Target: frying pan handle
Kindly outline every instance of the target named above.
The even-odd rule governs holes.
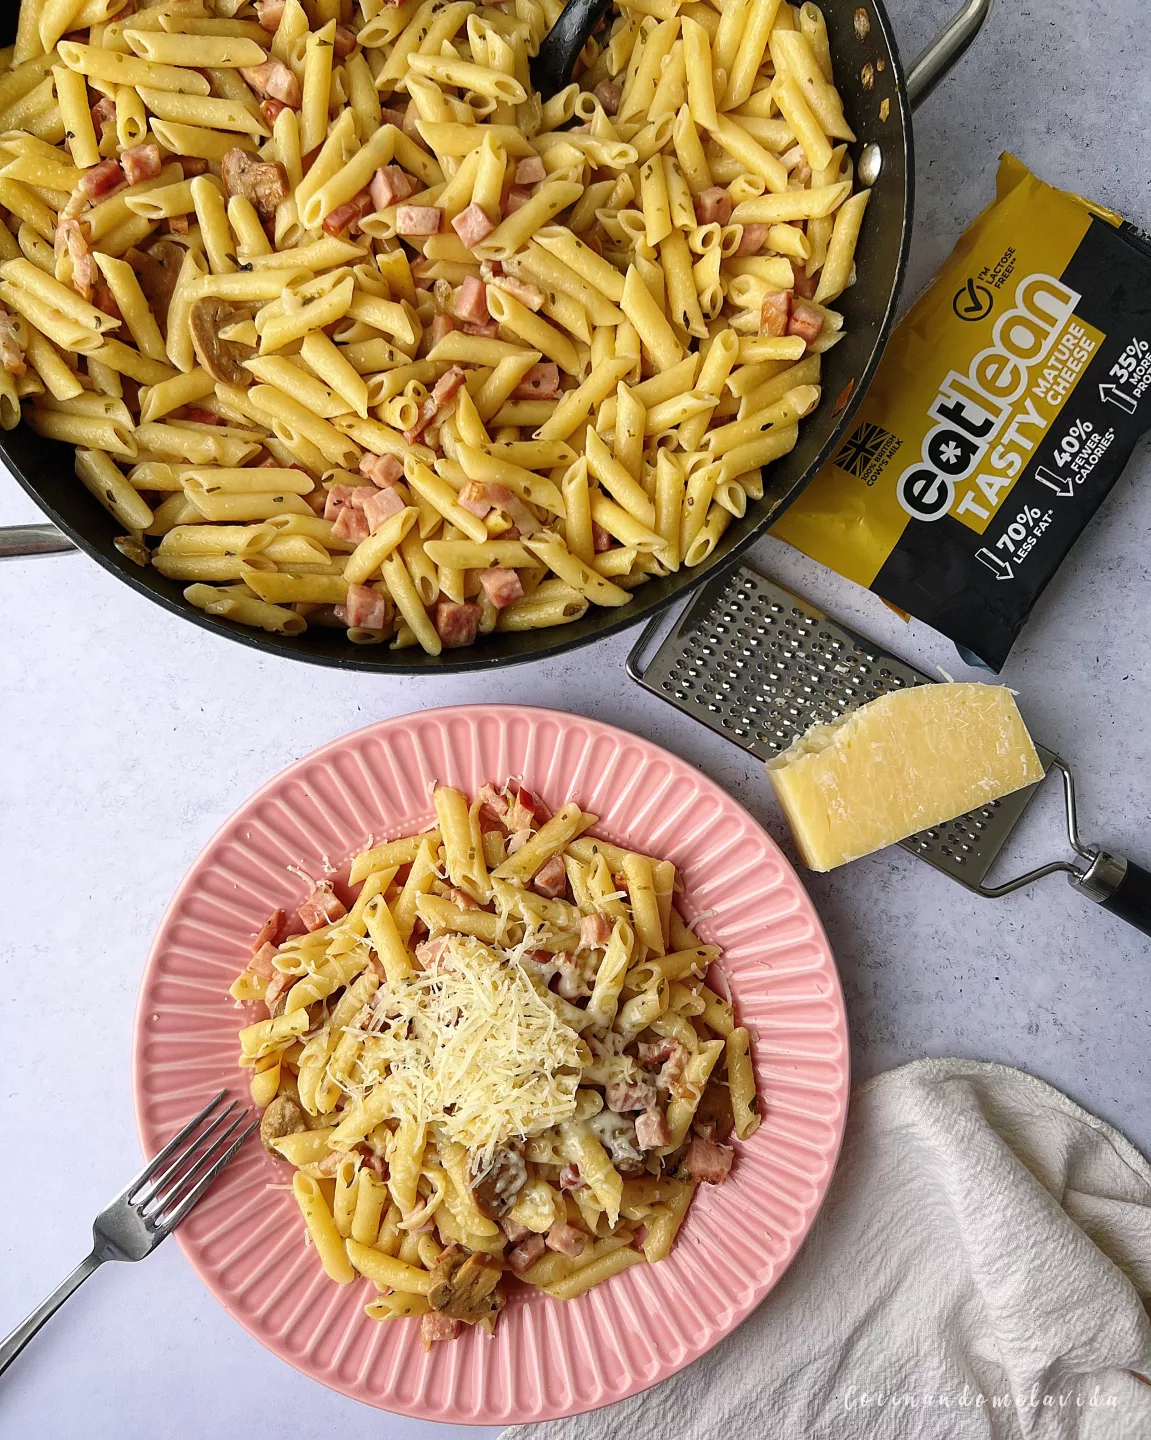
[[[906,92],[911,108],[916,109],[958,62],[981,29],[991,10],[993,0],[967,0],[962,8],[914,61],[907,72]]]
[[[64,533],[50,523],[28,524],[0,527],[0,559],[10,559],[75,552],[76,548]]]

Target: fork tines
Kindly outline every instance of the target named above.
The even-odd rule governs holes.
[[[166,1233],[180,1223],[246,1139],[259,1125],[258,1119],[253,1121],[236,1138],[232,1138],[252,1113],[234,1100],[220,1108],[229,1095],[226,1090],[220,1092],[174,1136],[132,1182],[123,1196],[150,1226]]]

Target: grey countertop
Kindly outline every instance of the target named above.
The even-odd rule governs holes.
[[[630,635],[549,663],[439,682],[342,674],[264,658],[177,621],[78,556],[8,564],[0,572],[7,638],[0,657],[5,980],[0,1118],[9,1151],[0,1198],[0,1332],[17,1322],[88,1249],[87,1221],[138,1165],[128,1074],[133,997],[153,929],[184,870],[230,810],[284,765],[336,735],[387,715],[460,700],[520,702],[580,711],[629,728],[683,755],[725,786],[791,851],[759,764],[634,686],[622,671]],[[897,849],[808,882],[838,958],[848,1003],[856,1079],[922,1055],[979,1057],[1022,1067],[1056,1085],[1151,1151],[1151,942],[1085,902],[1058,877],[996,903],[980,900]],[[3,1440],[264,1435],[277,1430],[433,1440],[438,1428],[373,1412],[306,1382],[245,1335],[210,1298],[172,1244],[138,1270],[106,1269],[51,1323],[4,1379],[0,1431]],[[916,117],[918,201],[908,300],[993,192],[997,154],[1009,146],[1042,175],[1151,226],[1151,180],[1140,141],[1151,106],[1142,0],[1106,0],[1089,14],[1070,0],[999,4],[977,46]],[[1035,735],[1076,765],[1086,835],[1151,862],[1151,464],[1145,443],[1034,614],[1005,671]],[[973,679],[944,639],[768,539],[753,551],[752,562],[912,661]],[[946,0],[897,0],[892,9],[905,56],[913,55],[950,11]],[[1034,805],[1011,852],[1021,862],[1061,844],[1055,794]],[[13,482],[0,481],[0,522],[36,518]]]

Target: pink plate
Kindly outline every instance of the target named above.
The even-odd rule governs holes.
[[[413,833],[434,817],[429,788],[436,779],[470,791],[517,775],[555,809],[570,797],[601,817],[597,833],[676,863],[685,878],[684,908],[706,940],[720,945],[739,1015],[751,1030],[764,1125],[738,1152],[730,1180],[721,1187],[702,1186],[672,1255],[659,1265],[636,1267],[567,1304],[515,1286],[493,1339],[475,1330],[424,1355],[414,1322],[372,1322],[361,1311],[374,1293],[366,1282],[340,1287],[324,1276],[287,1189],[288,1170],[251,1142],[177,1234],[191,1263],[220,1302],[265,1346],[300,1371],[357,1400],[416,1417],[462,1423],[531,1422],[588,1410],[637,1393],[681,1369],[718,1342],[763,1299],[797,1252],[822,1201],[838,1154],[847,1106],[849,1062],[845,1007],[829,943],[803,885],[771,838],[720,788],[671,754],[614,727],[558,712],[492,705],[445,708],[385,721],[335,741],[276,776],[227,822],[191,867],[164,916],[145,970],[135,1022],[134,1091],[141,1145],[150,1156],[222,1086],[247,1095],[236,1059],[240,1014],[226,993],[270,909],[299,905],[307,888],[296,868],[314,876],[345,864],[368,840]]]

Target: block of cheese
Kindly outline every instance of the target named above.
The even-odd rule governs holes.
[[[1043,778],[1043,768],[1010,690],[1003,686],[953,682],[924,685],[883,695],[835,722],[813,726],[780,755],[767,762],[767,771],[806,866],[824,872],[967,812]]]

